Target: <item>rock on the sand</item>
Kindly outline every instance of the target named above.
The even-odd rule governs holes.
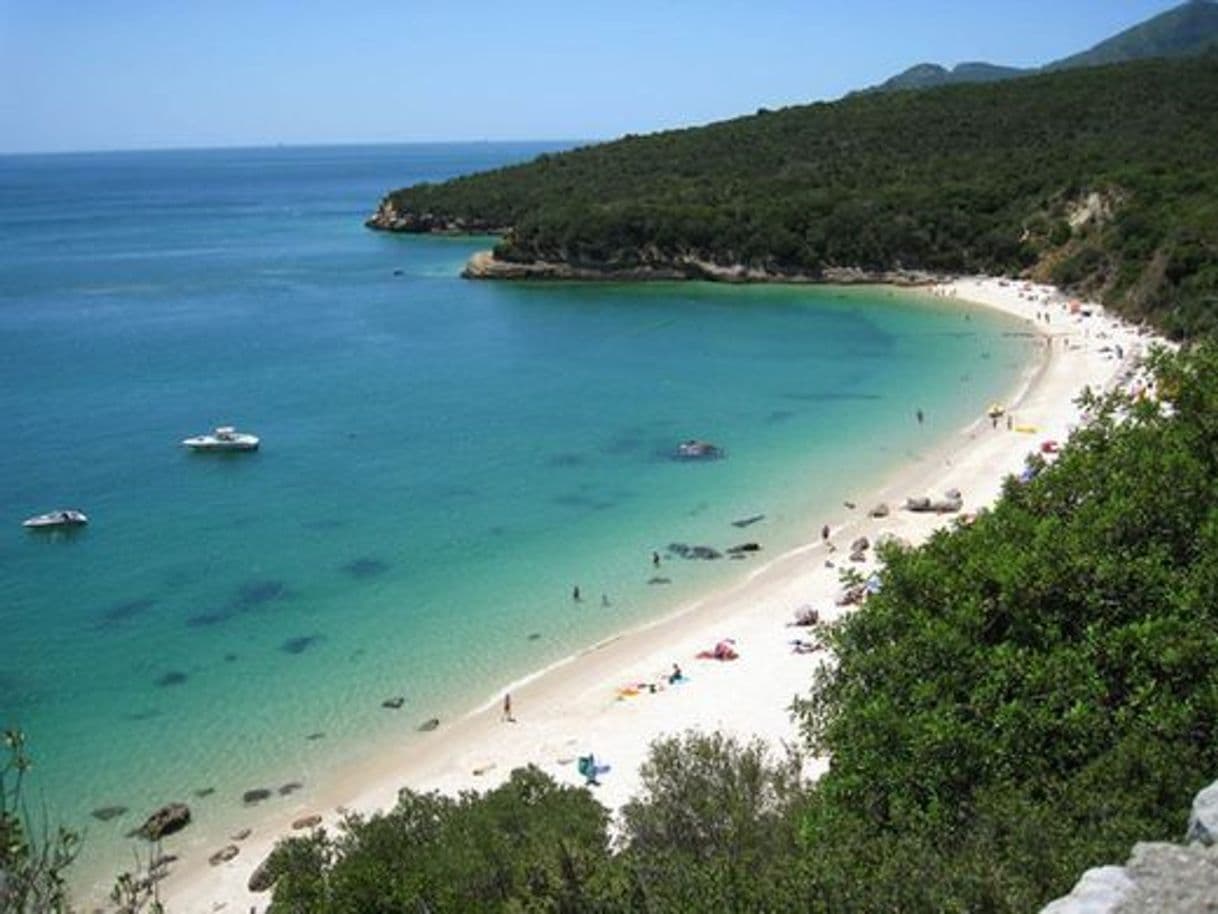
[[[1187,840],[1191,842],[1198,842],[1207,846],[1218,844],[1218,781],[1215,782],[1197,794],[1193,802],[1188,825]]]
[[[300,830],[312,828],[320,824],[322,820],[322,815],[314,814],[299,818],[293,821],[291,826],[293,830]]]
[[[173,803],[165,806],[153,813],[137,831],[139,835],[151,841],[157,841],[184,828],[191,821],[191,812],[187,805],[180,803]]]

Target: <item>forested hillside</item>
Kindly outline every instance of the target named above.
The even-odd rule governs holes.
[[[390,193],[370,226],[405,231],[496,229],[507,231],[495,254],[506,262],[554,261],[614,272],[648,265],[674,267],[704,276],[697,262],[754,267],[775,277],[820,276],[833,267],[1031,275],[1100,297],[1132,317],[1147,316],[1175,335],[1214,329],[1218,310],[1218,55],[1182,61],[1156,61],[1065,72],[996,84],[956,86],[920,92],[869,95],[769,112],[697,128],[637,136],[536,159],[533,163]]]

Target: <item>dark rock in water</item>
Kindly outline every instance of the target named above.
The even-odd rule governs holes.
[[[388,563],[372,557],[363,557],[347,563],[342,566],[342,571],[354,578],[361,579],[370,578],[384,573],[389,567]]]
[[[180,803],[173,803],[165,806],[153,813],[137,831],[139,835],[151,841],[156,841],[166,836],[177,832],[184,828],[191,821],[191,813],[189,807]]]
[[[189,627],[209,627],[217,625],[227,621],[232,618],[232,614],[224,611],[208,611],[191,616],[186,619],[186,625]]]
[[[235,841],[243,841],[252,835],[252,829],[248,828],[244,828],[230,836]]]
[[[282,581],[269,579],[267,580],[251,580],[244,583],[237,591],[231,602],[234,607],[241,609],[253,609],[288,596],[288,589]]]
[[[126,719],[134,721],[146,721],[160,716],[161,712],[159,709],[146,709],[144,710],[130,713],[125,715]]]
[[[177,671],[171,671],[162,675],[156,680],[156,684],[161,687],[167,687],[179,685],[185,683],[188,678],[187,674]]]
[[[725,456],[725,452],[717,446],[708,442],[695,439],[690,439],[679,444],[673,455],[675,459],[684,461],[693,460],[716,460]]]
[[[665,585],[671,583],[671,579],[666,577],[654,576],[647,581],[647,585]]]
[[[194,796],[198,798],[205,798],[214,794],[216,789],[213,787],[206,787],[194,791]]]
[[[404,276],[404,270],[400,269],[396,269],[392,271],[394,276]]]
[[[789,410],[773,410],[766,417],[766,422],[770,424],[775,424],[786,421],[794,417],[795,413]]]
[[[211,866],[217,866],[236,858],[240,852],[239,848],[235,845],[230,844],[211,855],[208,859]]]
[[[237,654],[231,653],[226,653],[223,658],[225,662],[234,662],[239,659]]]
[[[273,856],[273,852],[257,866],[249,878],[247,885],[248,891],[262,893],[272,888],[278,877],[278,873],[273,870],[270,865]]]
[[[438,728],[440,724],[440,720],[437,718],[432,718],[422,723],[417,729],[422,732],[427,732],[432,731]]]
[[[578,454],[568,453],[554,455],[546,461],[548,466],[558,468],[572,468],[584,465],[586,462],[585,458]]]
[[[743,519],[737,520],[732,522],[732,526],[739,528],[745,528],[761,521],[765,519],[766,515],[764,514],[757,514]]]
[[[178,855],[170,854],[163,854],[151,862],[149,869],[152,871],[164,870],[179,859]]]
[[[303,784],[299,782],[289,782],[277,789],[280,796],[289,796],[303,788]]]
[[[246,791],[242,796],[242,802],[246,805],[253,805],[272,797],[272,791],[264,788],[258,788]]]
[[[761,547],[758,543],[752,542],[739,545],[727,549],[728,554],[734,556],[749,553],[753,553],[761,551]]]
[[[96,809],[91,812],[92,816],[100,821],[107,822],[122,815],[128,811],[128,807],[115,805],[116,806],[107,806]]]
[[[308,636],[299,636],[288,639],[281,644],[280,648],[283,652],[294,655],[298,655],[303,653],[314,644],[320,640],[321,636],[317,635],[310,635]]]
[[[729,560],[747,560],[747,555],[740,553],[733,553],[728,555]]]
[[[682,543],[671,543],[667,548],[668,552],[683,559],[712,560],[722,558],[722,553],[708,546],[693,546]]]
[[[313,814],[293,820],[291,826],[293,830],[300,830],[312,828],[320,824],[322,820],[321,815]]]
[[[156,601],[151,599],[137,599],[135,600],[125,601],[111,605],[100,614],[100,625],[104,626],[120,624],[145,612],[155,606]]]
[[[314,741],[322,739],[325,737],[325,733],[321,731],[317,731],[307,735],[306,739],[310,741]]]
[[[527,636],[527,640],[532,641],[540,640],[542,636],[541,633],[533,632],[535,633],[531,633]]]
[[[385,699],[381,704],[382,708],[399,709],[404,706],[405,698],[400,696]]]

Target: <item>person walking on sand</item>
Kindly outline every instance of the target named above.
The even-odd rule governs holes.
[[[501,721],[514,723],[515,721],[512,712],[512,704],[510,692],[509,693],[505,693],[501,717]]]

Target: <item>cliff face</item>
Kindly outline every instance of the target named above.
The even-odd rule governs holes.
[[[365,226],[371,229],[399,233],[456,235],[467,234],[504,234],[508,227],[496,225],[484,220],[463,217],[449,218],[429,213],[417,213],[398,209],[392,196],[386,196],[381,201],[375,213],[364,222]]]

